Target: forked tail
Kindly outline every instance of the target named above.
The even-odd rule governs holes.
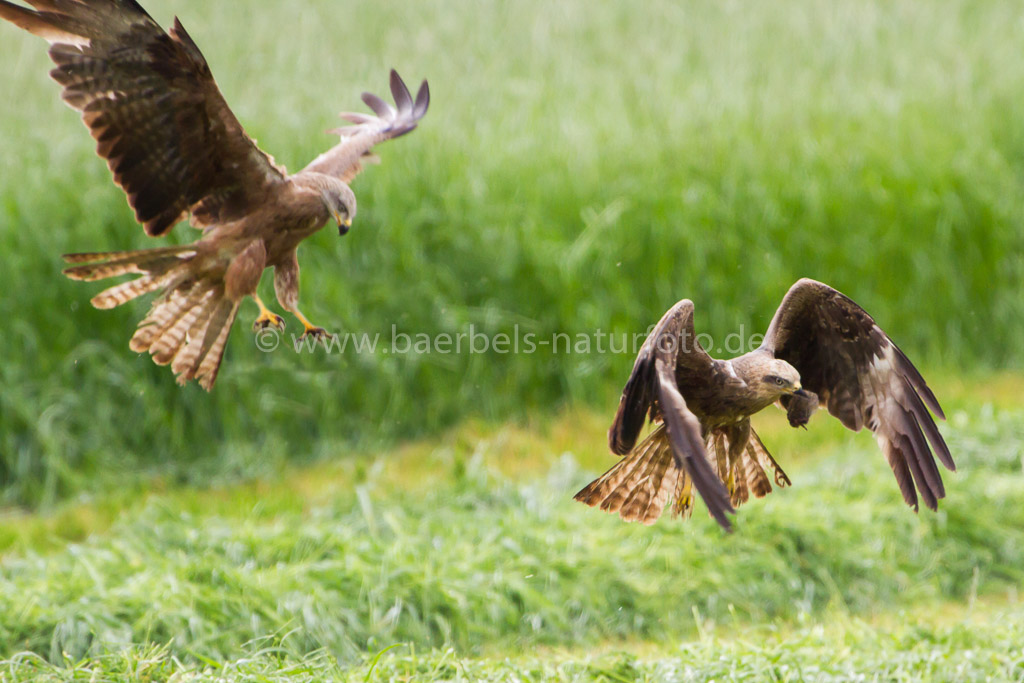
[[[676,466],[665,426],[660,425],[629,453],[603,475],[576,494],[575,500],[620,516],[623,520],[654,524],[671,498],[673,515],[688,518],[692,513],[694,499],[693,482],[687,473]],[[762,497],[773,491],[766,470],[771,471],[776,485],[782,487],[790,485],[789,479],[764,446],[752,428],[740,459],[730,465],[728,460],[729,442],[725,431],[715,430],[708,434],[705,441],[707,457],[729,491],[732,505],[736,506],[747,501],[750,495]]]
[[[238,302],[225,298],[223,281],[196,277],[190,263],[197,253],[194,247],[168,247],[147,250],[116,252],[69,254],[63,258],[73,265],[63,271],[70,279],[92,281],[128,274],[140,274],[138,278],[106,289],[91,300],[95,307],[107,310],[154,291],[161,293],[131,339],[130,348],[137,352],[149,352],[158,365],[170,365],[179,385],[195,378],[204,389],[210,390],[215,382],[231,327],[238,309]]]

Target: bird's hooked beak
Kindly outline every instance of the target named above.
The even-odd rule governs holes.
[[[808,397],[808,393],[802,389],[802,385],[798,382],[795,386],[795,390],[793,391],[793,395],[798,396],[804,398]]]
[[[335,212],[333,216],[338,226],[339,236],[344,236],[350,230],[352,221],[350,217],[342,218],[339,213]]]

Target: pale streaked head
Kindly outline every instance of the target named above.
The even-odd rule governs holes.
[[[356,214],[356,199],[354,193],[347,185],[339,183],[337,185],[324,189],[321,193],[324,203],[332,219],[337,223],[339,230],[339,236],[347,233]]]
[[[796,393],[802,390],[801,379],[798,371],[786,361],[778,359],[773,359],[768,363],[762,378],[762,382],[775,390],[779,395]]]

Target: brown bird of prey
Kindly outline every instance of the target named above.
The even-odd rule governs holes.
[[[692,301],[683,299],[665,314],[644,343],[626,385],[608,436],[612,452],[626,457],[576,495],[575,499],[621,516],[628,521],[655,522],[670,498],[674,498],[673,512],[686,517],[692,512],[694,487],[714,517],[727,530],[731,525],[727,515],[752,494],[759,498],[773,491],[766,469],[780,488],[791,483],[750,426],[750,416],[777,402],[786,410],[792,427],[805,426],[820,402],[849,429],[857,431],[866,426],[873,432],[894,473],[905,501],[916,511],[919,505],[914,483],[926,505],[934,511],[945,492],[932,450],[947,469],[956,470],[951,455],[927,408],[944,420],[940,405],[916,368],[861,306],[826,284],[803,278],[791,287],[777,310],[760,348],[730,360],[713,360],[698,342],[694,330]],[[659,425],[641,443],[635,444],[648,416]]]
[[[279,304],[298,318],[308,335],[323,337],[327,332],[309,322],[297,309],[299,270],[295,248],[333,218],[345,235],[356,212],[356,200],[348,184],[373,157],[372,146],[412,131],[428,109],[429,91],[424,80],[415,99],[393,70],[390,84],[397,108],[366,92],[362,99],[377,115],[343,113],[342,117],[354,125],[333,131],[342,141],[291,176],[249,138],[223,98],[201,52],[177,19],[167,33],[133,0],[27,0],[34,10],[0,0],[0,17],[50,42],[49,56],[57,65],[50,74],[63,88],[63,100],[79,112],[97,143],[97,153],[105,160],[148,235],[161,236],[187,217],[204,235],[192,245],[133,251],[65,255],[65,260],[76,265],[63,271],[70,279],[97,280],[125,274],[141,274],[139,278],[109,288],[91,300],[100,309],[112,308],[156,290],[160,295],[130,341],[136,352],[148,351],[158,365],[170,364],[180,384],[195,378],[207,391],[213,386],[232,324],[242,299],[252,296],[260,310],[253,327],[284,326],[284,319],[267,309],[255,292],[264,269],[274,267],[274,284]]]

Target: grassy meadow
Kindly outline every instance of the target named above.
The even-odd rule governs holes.
[[[262,352],[248,328],[254,305],[237,322],[215,391],[176,387],[170,372],[126,347],[149,302],[98,312],[87,303],[103,286],[64,280],[60,253],[158,246],[139,229],[76,114],[61,104],[42,40],[0,25],[0,245],[6,270],[0,311],[0,680],[738,680],[753,675],[781,680],[1022,680],[1024,611],[1018,596],[1024,565],[1024,226],[1024,21],[1017,3],[998,1],[627,2],[252,1],[147,0],[146,8],[165,27],[177,15],[205,54],[230,105],[261,146],[294,171],[329,145],[338,110],[361,110],[360,91],[385,93],[391,66],[411,84],[430,79],[432,108],[416,132],[379,148],[382,161],[354,181],[360,212],[344,239],[330,226],[301,248],[303,312],[332,331],[381,336],[375,352]],[[819,414],[808,433],[789,430],[777,414],[757,423],[795,485],[741,510],[737,533],[725,537],[704,515],[641,529],[574,503],[570,495],[611,462],[603,437],[633,354],[539,345],[534,353],[395,353],[391,335],[532,334],[536,338],[642,334],[676,299],[696,301],[698,329],[715,337],[762,332],[789,285],[803,275],[829,282],[864,305],[933,382],[951,420],[941,425],[960,467],[938,512],[909,513],[874,442]],[[172,243],[196,237],[181,225]]]
[[[727,536],[703,513],[684,523],[666,518],[652,528],[629,524],[571,501],[570,495],[607,464],[599,413],[572,410],[552,420],[520,427],[470,423],[374,459],[346,458],[310,467],[286,467],[266,479],[201,488],[156,483],[149,491],[64,505],[57,515],[30,514],[5,520],[3,571],[0,575],[0,674],[10,680],[332,680],[741,680],[757,674],[775,680],[847,680],[860,674],[887,680],[1021,680],[1024,607],[1018,592],[1024,576],[1024,413],[1001,388],[964,391],[945,383],[951,418],[947,436],[963,473],[946,477],[949,494],[937,513],[914,514],[904,506],[883,458],[866,435],[845,435],[820,418],[803,440],[776,412],[757,421],[765,441],[785,465],[795,485],[741,508],[736,533]]]

